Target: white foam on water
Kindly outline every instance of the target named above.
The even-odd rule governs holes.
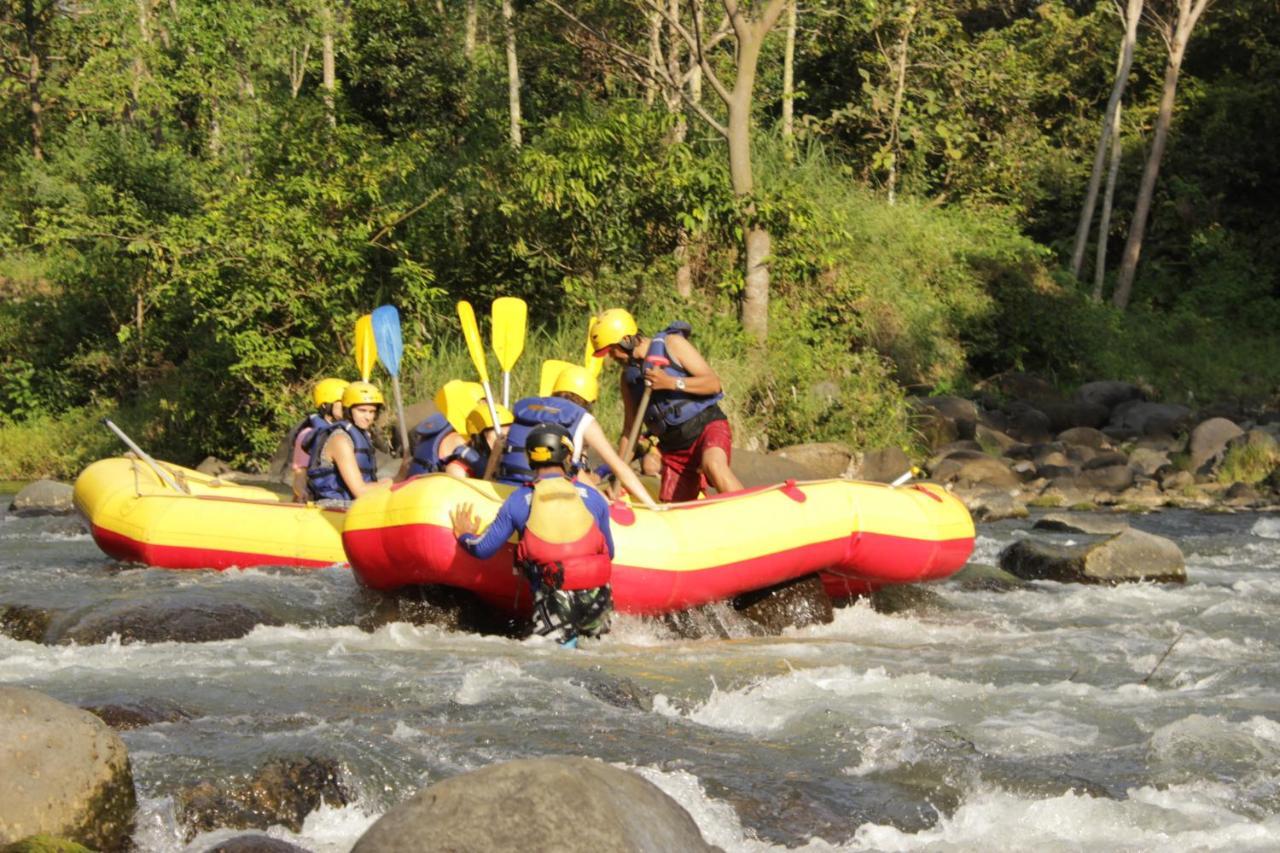
[[[787,629],[783,636],[829,639],[851,640],[877,646],[891,646],[931,644],[967,644],[991,640],[994,635],[1018,636],[1019,632],[999,616],[970,612],[956,616],[954,621],[948,621],[944,614],[885,614],[875,611],[867,600],[861,600],[850,606],[835,609],[832,623]]]
[[[1166,767],[1165,775],[1171,772],[1194,778],[1208,765],[1217,769],[1229,768],[1233,776],[1244,779],[1280,781],[1280,722],[1258,714],[1244,721],[1232,721],[1219,716],[1193,714],[1158,729],[1150,736],[1148,748],[1152,761]]]
[[[635,766],[624,764],[614,764],[622,769],[636,772],[676,801],[693,819],[706,842],[726,850],[759,853],[783,849],[749,837],[732,806],[708,796],[699,779],[694,775],[682,770],[666,771],[650,766]]]
[[[937,697],[946,697],[948,702],[969,701],[990,695],[996,689],[990,685],[959,681],[924,673],[890,676],[884,667],[876,667],[862,671],[844,665],[791,671],[785,675],[761,678],[742,688],[727,691],[714,686],[707,700],[686,713],[678,710],[661,694],[655,698],[654,712],[669,716],[682,716],[710,728],[753,734],[779,732],[794,720],[832,708],[847,709],[851,715],[875,701],[877,713],[884,713],[886,703],[896,712],[911,715],[918,722],[943,723],[942,718],[921,718],[921,709],[931,707],[935,713],[941,710]]]
[[[499,697],[515,683],[533,681],[522,668],[510,660],[494,659],[482,663],[466,672],[460,685],[453,695],[453,701],[465,706],[477,705]]]
[[[858,827],[851,840],[840,850],[915,851],[1001,851],[1005,850],[1066,851],[1204,850],[1251,851],[1275,850],[1280,843],[1280,817],[1274,816],[1260,822],[1233,811],[1222,802],[1220,786],[1192,785],[1158,789],[1150,787],[1130,790],[1125,800],[1111,800],[1072,792],[1046,799],[1029,799],[999,790],[982,789],[968,793],[954,814],[942,817],[935,826],[912,834],[888,825],[868,824]]]
[[[973,740],[982,749],[987,743],[998,744],[1000,753],[1024,756],[1052,755],[1086,749],[1098,743],[1100,736],[1099,728],[1052,709],[1041,707],[1034,709],[1013,709],[1001,714],[988,716],[972,728]]]
[[[1280,539],[1280,518],[1272,516],[1264,516],[1258,518],[1250,529],[1250,534],[1261,538],[1270,539]]]

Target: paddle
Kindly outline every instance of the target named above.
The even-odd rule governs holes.
[[[503,370],[503,406],[510,408],[510,373],[523,351],[526,336],[527,314],[527,305],[523,300],[515,297],[500,297],[491,303],[491,333],[493,349]]]
[[[354,358],[363,382],[368,382],[377,357],[377,347],[373,329],[371,315],[367,314],[360,317],[356,322],[354,334]]]
[[[370,316],[375,341],[378,360],[391,376],[401,443],[402,457],[407,458],[409,454],[409,443],[398,376],[403,349],[400,320],[397,309],[391,305],[383,305],[374,310]]]
[[[133,440],[108,418],[104,418],[103,422],[134,454],[151,468],[163,482],[179,493],[190,494],[189,489],[179,485],[169,473],[159,465],[157,461],[140,448]]]
[[[502,454],[503,444],[503,435],[489,381],[485,352],[473,308],[466,300],[457,302],[457,309],[469,354],[472,360],[484,390],[496,437],[494,446],[490,453],[483,479],[491,479]]]
[[[565,368],[577,366],[569,362],[555,359],[550,359],[543,362],[540,373],[539,396],[546,397],[550,396],[553,390],[556,379]]]
[[[646,381],[643,392],[626,443],[622,446],[620,454],[622,459],[629,462],[631,451],[636,445],[639,433],[652,392],[652,386]],[[668,359],[659,355],[647,356],[641,367],[642,371],[651,367],[656,368],[665,367],[671,363]]]

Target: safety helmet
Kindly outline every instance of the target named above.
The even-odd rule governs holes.
[[[485,429],[494,428],[493,419],[487,402],[482,401],[473,408],[466,418],[465,425],[467,434],[472,436],[482,433]],[[494,404],[500,425],[506,426],[514,423],[514,417],[511,411],[502,405]]]
[[[638,327],[634,318],[627,310],[619,308],[611,308],[600,313],[592,324],[589,335],[593,353],[597,356],[602,356],[609,347],[620,343],[623,339],[638,334]]]
[[[576,395],[589,403],[594,403],[598,398],[598,381],[587,368],[576,365],[572,365],[565,368],[558,374],[553,386],[552,393],[568,392]]]
[[[339,378],[327,377],[317,382],[313,389],[313,397],[316,408],[326,407],[341,400],[344,392],[349,383]]]
[[[383,396],[379,389],[371,383],[363,381],[356,381],[348,384],[342,395],[343,408],[348,410],[354,406],[363,405],[386,405]]]
[[[554,423],[545,423],[534,427],[527,435],[525,441],[525,453],[531,465],[538,467],[553,465],[562,465],[572,452],[573,444],[570,434],[562,425]]]
[[[484,396],[484,389],[480,383],[455,379],[447,382],[438,390],[434,398],[437,409],[443,414],[457,432],[466,431],[466,419],[469,413]]]

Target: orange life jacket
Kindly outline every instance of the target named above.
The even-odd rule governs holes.
[[[605,538],[576,489],[573,481],[560,477],[537,480],[534,484],[529,518],[516,551],[517,560],[533,571],[542,583],[554,589],[577,590],[596,588],[606,584],[610,581],[612,564]]]

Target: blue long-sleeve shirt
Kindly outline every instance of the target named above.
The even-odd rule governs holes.
[[[482,534],[464,534],[458,537],[459,544],[470,554],[480,559],[486,559],[497,553],[513,534],[523,534],[530,516],[533,491],[532,485],[525,485],[514,492],[505,500],[494,520]],[[605,498],[592,487],[574,482],[575,489],[592,515],[606,542],[610,557],[614,557],[614,544],[611,536],[609,506]],[[563,476],[558,474],[544,475],[539,479]]]

